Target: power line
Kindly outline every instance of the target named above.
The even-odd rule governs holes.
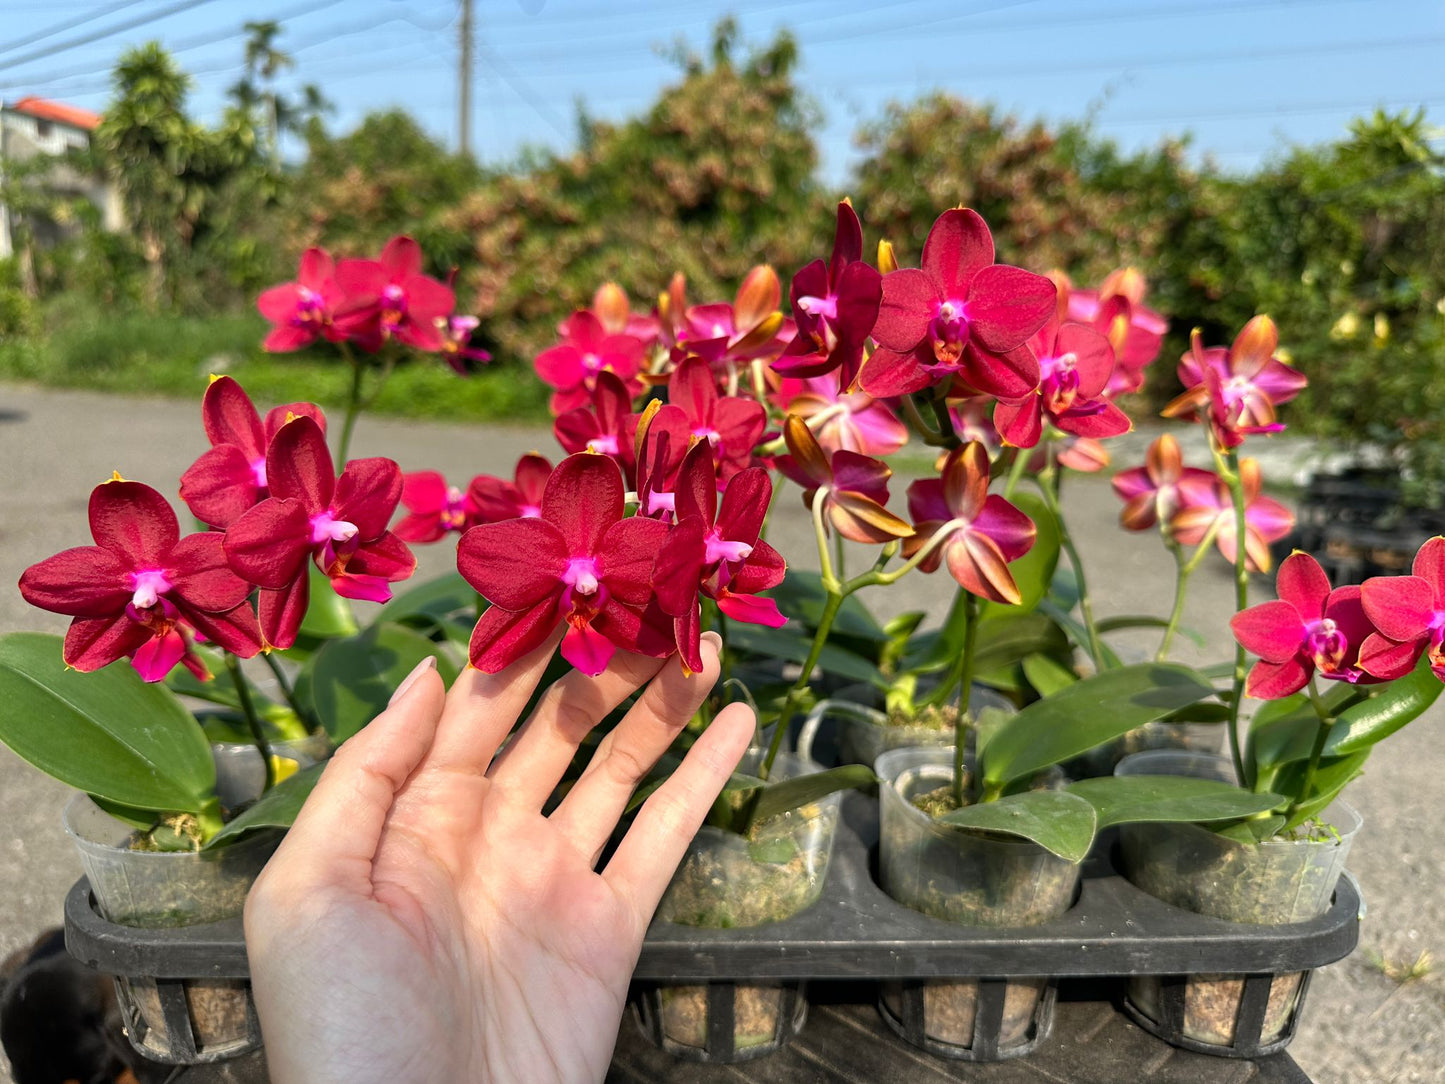
[[[121,0],[102,9],[55,24],[25,37],[14,40],[0,48],[0,53],[8,53],[25,46],[107,16],[141,2],[143,0]]]
[[[171,6],[98,31],[32,52],[21,57],[0,62],[0,70],[6,70],[38,59],[47,58],[115,35],[209,3],[214,0],[181,0]]]
[[[477,46],[492,67],[532,109],[545,122],[564,138],[571,138],[575,133],[568,130],[568,126],[559,120],[557,115],[526,79],[514,70],[509,62],[505,59],[485,41],[478,38]]]
[[[1172,120],[1196,121],[1227,120],[1243,117],[1324,113],[1346,110],[1359,111],[1372,108],[1400,109],[1445,103],[1445,95],[1413,99],[1395,98],[1393,104],[1386,104],[1384,98],[1364,105],[1357,99],[1306,104],[1236,109],[1196,113],[1183,113],[1176,111],[1165,113],[1127,115],[1113,118],[1101,116],[1097,119],[1100,125],[1166,123]]]

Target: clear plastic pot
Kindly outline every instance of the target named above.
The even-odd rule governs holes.
[[[1224,739],[1224,726],[1220,723],[1176,722],[1153,721],[1128,732],[1112,741],[1088,751],[1065,765],[1066,772],[1072,779],[1110,775],[1125,757],[1148,751],[1183,751],[1209,755],[1218,754]]]
[[[941,747],[953,748],[954,730],[952,724],[928,725],[890,720],[888,714],[882,710],[880,694],[870,686],[855,685],[842,690],[836,697],[819,702],[806,719],[799,734],[797,745],[799,755],[812,758],[814,744],[824,723],[831,722],[836,726],[837,758],[839,763],[874,764],[883,753],[896,748]],[[1007,698],[993,689],[975,684],[970,695],[970,714],[975,725],[985,727],[995,724],[1018,710]]]
[[[1192,824],[1127,824],[1120,829],[1121,870],[1133,884],[1173,906],[1232,922],[1267,925],[1313,920],[1328,909],[1352,842],[1362,823],[1357,811],[1341,800],[1324,810],[1323,825],[1296,839],[1274,839],[1258,844],[1241,843]],[[1195,1043],[1229,1049],[1242,1042],[1251,1050],[1286,1039],[1297,1011],[1303,972],[1279,973],[1272,978],[1260,1035],[1241,1036],[1236,1029],[1244,991],[1244,975],[1190,975],[1184,989],[1182,1037]],[[1126,758],[1115,771],[1121,775],[1179,774],[1234,782],[1233,770],[1228,758],[1155,752]],[[1161,1000],[1165,981],[1156,975],[1131,978],[1128,997],[1137,1011],[1158,1024],[1165,1018]]]
[[[692,841],[657,911],[657,918],[678,924],[714,928],[750,927],[790,918],[815,902],[823,890],[832,851],[842,794],[835,793],[819,801],[763,822],[749,838],[706,825]],[[801,983],[728,984],[733,1022],[730,1048],[720,1049],[710,1042],[709,1019],[719,1006],[707,985],[662,986],[646,993],[640,1008],[645,1028],[670,1052],[697,1060],[734,1061],[759,1056],[783,1046],[802,1024],[806,1012]],[[819,770],[819,766],[796,755],[781,754],[774,765],[773,778],[787,778]],[[755,770],[762,756],[759,750],[746,755],[740,771]]]
[[[892,750],[880,756],[875,767],[880,779],[880,874],[883,888],[897,901],[935,918],[970,926],[1006,927],[1037,925],[1062,915],[1073,902],[1081,868],[1028,841],[999,835],[972,832],[942,825],[914,805],[912,800],[951,782],[953,751],[936,747]],[[930,1051],[956,1057],[977,1057],[975,1028],[980,984],[974,979],[930,980],[923,989],[923,1033]],[[1046,1037],[1046,1023],[1041,1011],[1048,980],[1022,979],[1007,982],[1001,1030],[987,1042],[997,1058],[1027,1053]],[[885,1018],[906,1036],[904,984],[885,984],[881,1000]]]
[[[257,800],[265,788],[266,767],[259,751],[251,742],[211,742],[212,755],[216,765],[216,793],[225,809],[235,811]],[[279,757],[295,761],[298,770],[309,767],[327,758],[332,751],[329,740],[323,731],[304,738],[276,741],[269,744],[270,752]]]

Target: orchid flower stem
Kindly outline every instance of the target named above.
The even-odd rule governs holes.
[[[940,395],[932,400],[932,407],[937,421],[941,445],[951,450],[960,446],[962,442],[955,431],[952,419],[948,409],[946,397]]]
[[[1094,616],[1083,563],[1063,515],[1056,491],[1053,485],[1057,468],[1051,464],[1035,480],[1047,506],[1058,526],[1061,546],[1067,554],[1074,570],[1080,595],[1079,606],[1087,636],[1089,653],[1097,673],[1105,670],[1103,651]]]
[[[259,718],[256,713],[247,683],[236,657],[228,653],[224,653],[225,663],[237,692],[239,703],[251,734],[253,742],[260,753],[265,767],[265,790],[269,791],[276,784],[275,769]]]
[[[834,543],[835,571],[838,578],[846,578],[846,566],[845,541],[841,534],[835,534]]]
[[[1291,818],[1300,805],[1309,801],[1322,755],[1333,724],[1329,711],[1317,689],[1315,675],[1312,674],[1306,688],[1311,703],[1319,721],[1319,725],[1313,746],[1302,786],[1286,813],[1287,819]]]
[[[1027,449],[1019,448],[1015,450],[1014,458],[1009,470],[1003,494],[1006,500],[1011,499],[1026,470],[1028,461],[1030,457]]]
[[[1237,454],[1232,448],[1225,452],[1226,470],[1221,471],[1231,495],[1234,513],[1236,612],[1241,612],[1248,607],[1248,578],[1246,536],[1245,499]],[[1239,721],[1247,670],[1247,657],[1243,644],[1237,642],[1228,723],[1228,734],[1233,765],[1241,786],[1252,787],[1255,781],[1246,774],[1239,733]]]
[[[767,780],[790,724],[792,715],[801,696],[808,687],[813,672],[818,663],[833,623],[845,596],[842,592],[829,589],[810,650],[798,678],[787,694],[780,710],[768,751],[758,773],[760,778]]]
[[[954,761],[953,766],[953,795],[956,805],[961,808],[965,800],[965,771],[964,760],[966,740],[969,723],[968,711],[970,705],[977,637],[978,615],[978,601],[972,593],[968,593],[965,600],[965,638],[959,671],[960,691],[957,717],[955,723]]]
[[[824,517],[824,509],[829,491],[827,487],[821,487],[814,492],[811,509],[818,552],[822,585],[826,591],[832,594],[840,588],[840,583],[835,576],[829,551],[827,526]]]
[[[340,344],[343,353],[350,365],[352,376],[343,426],[338,449],[338,466],[344,469],[348,456],[355,423],[360,410],[363,369],[361,362],[350,349],[349,345],[344,342]]]
[[[904,395],[902,399],[903,410],[908,420],[927,444],[938,444],[941,435],[925,422],[919,410],[915,397],[911,395]]]
[[[1185,559],[1182,548],[1177,542],[1168,535],[1167,530],[1161,520],[1161,532],[1164,536],[1165,543],[1173,555],[1176,565],[1176,581],[1173,607],[1155,657],[1156,663],[1166,661],[1184,610],[1188,582],[1193,569],[1192,562]]]
[[[263,652],[261,656],[274,676],[285,700],[309,731],[312,727],[312,721],[297,699],[293,688],[278,660],[270,652]]]

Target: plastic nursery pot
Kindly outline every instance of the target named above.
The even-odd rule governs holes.
[[[837,760],[840,764],[855,763],[873,765],[884,752],[897,748],[938,747],[952,748],[954,740],[953,720],[942,712],[930,723],[893,719],[881,708],[881,698],[877,690],[865,685],[854,685],[844,689],[834,697],[819,702],[807,717],[799,734],[797,746],[799,755],[812,758],[814,745],[825,723],[832,722],[836,728]],[[1016,713],[1016,708],[1007,698],[991,688],[975,684],[970,695],[970,714],[975,724],[984,726]]]
[[[265,787],[266,767],[259,751],[251,742],[211,742],[211,748],[216,767],[216,792],[224,809],[234,812],[259,798]],[[268,747],[274,756],[295,762],[297,769],[304,769],[326,759],[332,751],[327,734],[319,731],[305,738],[281,740],[269,743]]]
[[[926,915],[967,926],[1008,927],[1038,925],[1060,916],[1072,905],[1081,868],[1024,839],[968,831],[940,824],[913,804],[913,799],[952,782],[952,749],[916,748],[888,751],[878,759],[875,769],[880,778],[880,880],[892,898]],[[999,1060],[1028,1054],[1048,1037],[1055,987],[1050,979],[961,978],[957,980],[919,980],[884,984],[879,1007],[886,1021],[905,1039],[937,1055],[975,1061]]]
[[[1089,751],[1064,765],[1070,778],[1083,778],[1110,775],[1125,757],[1148,751],[1167,751],[1212,754],[1219,753],[1224,736],[1223,723],[1177,722],[1154,721],[1130,731],[1110,742]]]
[[[86,794],[78,794],[66,805],[65,827],[75,843],[100,914],[117,925],[169,929],[239,917],[250,887],[279,843],[281,832],[252,833],[234,844],[211,851],[165,852],[132,849],[134,830],[105,813]],[[238,1055],[261,1045],[248,982],[229,979],[197,979],[163,985],[148,976],[116,976],[116,989],[127,1032],[134,1047],[149,1058],[169,1063],[212,1061]]]
[[[1136,886],[1173,906],[1232,922],[1269,926],[1314,919],[1328,910],[1353,839],[1362,822],[1356,810],[1341,800],[1324,810],[1322,824],[1291,839],[1275,839],[1257,844],[1240,843],[1191,824],[1126,824],[1120,830],[1121,871]],[[1136,976],[1130,980],[1127,1009],[1142,1026],[1174,1045],[1220,1056],[1257,1057],[1282,1050],[1292,1039],[1301,1014],[1309,972],[1254,975]],[[1119,775],[1176,774],[1233,781],[1233,768],[1227,758],[1153,751],[1125,759],[1116,770]]]
[[[819,801],[761,823],[750,838],[705,825],[691,843],[657,911],[658,919],[683,925],[717,928],[752,927],[789,918],[813,904],[822,892],[832,852],[842,794],[835,793]],[[703,985],[665,985],[642,990],[637,1006],[641,1028],[666,1051],[692,1061],[738,1062],[766,1055],[784,1046],[803,1025],[807,1009],[802,982],[741,983],[716,982]],[[817,770],[819,766],[796,755],[781,754],[774,765],[773,778],[786,778]],[[762,751],[750,751],[739,769],[745,772],[756,770]]]

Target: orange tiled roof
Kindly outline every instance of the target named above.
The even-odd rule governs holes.
[[[20,99],[10,106],[12,110],[43,119],[66,124],[87,130],[93,130],[100,124],[101,116],[95,112],[78,107],[33,96],[28,96]]]

